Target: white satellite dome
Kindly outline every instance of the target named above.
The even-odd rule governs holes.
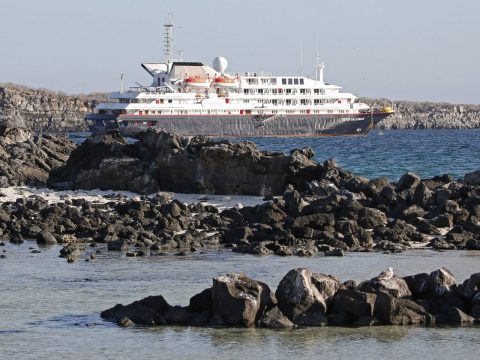
[[[221,56],[214,58],[212,63],[213,67],[217,72],[221,73],[225,72],[225,71],[228,66],[228,62],[226,58]]]

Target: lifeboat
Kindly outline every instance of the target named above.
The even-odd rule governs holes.
[[[207,78],[198,76],[191,76],[184,79],[184,81],[185,85],[190,87],[201,88],[210,87],[210,82]]]
[[[224,87],[231,88],[238,87],[239,83],[238,78],[235,78],[223,76],[219,76],[214,78],[213,85],[217,87]]]

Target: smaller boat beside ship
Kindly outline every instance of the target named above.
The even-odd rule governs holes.
[[[152,77],[152,84],[146,88],[142,86],[111,94],[111,101],[98,104],[93,114],[87,114],[85,118],[92,133],[103,132],[112,128],[118,128],[123,135],[129,136],[149,128],[156,128],[186,136],[201,135],[216,137],[308,136],[359,135],[366,134],[380,121],[394,113],[391,107],[372,107],[359,101],[355,95],[340,91],[341,87],[324,82],[324,64],[317,59],[316,79],[303,76],[280,76],[264,73],[247,72],[243,75],[225,73],[228,63],[224,57],[215,57],[212,68],[200,62],[174,61],[171,56],[173,23],[164,24],[166,34],[166,61],[162,63],[145,63],[141,65]]]

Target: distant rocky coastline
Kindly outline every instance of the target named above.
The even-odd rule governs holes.
[[[37,131],[41,130],[50,132],[81,131],[88,130],[83,119],[85,114],[91,112],[98,103],[107,99],[108,95],[101,93],[86,95],[68,95],[44,89],[36,89],[10,84],[0,84],[0,121],[6,122],[12,127],[25,127]],[[377,129],[471,129],[480,127],[480,105],[462,105],[442,103],[399,101],[393,101],[396,114],[378,124]],[[392,105],[392,100],[362,98],[361,100],[373,105]]]
[[[304,268],[298,268],[290,271],[285,275],[274,292],[264,283],[252,279],[241,273],[230,273],[213,278],[213,285],[192,297],[188,306],[172,306],[160,295],[148,297],[125,306],[119,304],[101,313],[102,317],[121,326],[144,325],[150,326],[169,325],[196,326],[238,326],[274,328],[284,328],[332,325],[336,326],[417,325],[431,326],[447,324],[456,325],[466,325],[480,322],[480,273],[473,274],[461,284],[457,283],[452,273],[447,268],[441,268],[428,274],[424,273],[403,277],[395,275],[392,267],[371,279],[357,284],[352,280],[342,282],[333,276],[320,273],[314,273]]]
[[[132,256],[143,256],[165,252],[184,254],[208,248],[230,248],[234,251],[259,255],[342,256],[345,251],[372,251],[395,252],[426,246],[439,250],[467,249],[480,250],[480,170],[465,174],[463,179],[456,181],[447,174],[423,180],[410,171],[394,183],[385,178],[371,179],[358,176],[342,169],[332,160],[320,164],[313,161],[313,151],[308,148],[293,150],[288,155],[261,151],[251,142],[212,141],[203,137],[188,138],[151,130],[142,133],[137,143],[129,144],[116,132],[91,137],[78,147],[63,137],[43,137],[13,128],[4,128],[0,136],[1,187],[24,185],[37,186],[49,185],[64,190],[97,188],[134,191],[145,195],[132,198],[119,195],[101,203],[93,203],[81,198],[65,197],[62,202],[52,203],[40,196],[22,197],[13,201],[0,202],[0,239],[17,243],[32,239],[44,244],[64,244],[61,255],[71,261],[94,254],[81,244],[105,244],[110,251],[121,250]],[[199,202],[187,204],[172,199],[165,191],[186,193],[264,195],[263,203],[253,206],[238,205],[221,211],[216,207]]]

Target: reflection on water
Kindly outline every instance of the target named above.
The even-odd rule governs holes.
[[[406,252],[401,254],[353,253],[341,258],[314,257],[310,258],[267,256],[263,257],[225,252],[212,251],[179,258],[173,255],[129,258],[120,253],[102,252],[94,262],[79,261],[71,265],[57,255],[61,246],[43,248],[41,254],[31,254],[29,249],[34,243],[19,245],[6,244],[7,258],[0,260],[0,348],[3,358],[59,358],[66,359],[89,358],[93,359],[144,358],[193,358],[197,359],[228,358],[297,358],[300,354],[305,358],[317,358],[322,355],[330,359],[358,357],[376,359],[403,359],[407,356],[436,360],[449,357],[467,358],[480,349],[478,342],[480,327],[452,328],[392,327],[354,328],[331,327],[284,330],[229,328],[185,328],[181,327],[135,328],[124,329],[100,319],[99,312],[118,303],[128,303],[149,295],[162,294],[172,304],[187,304],[190,296],[210,286],[212,276],[231,271],[243,271],[253,278],[264,281],[274,289],[285,273],[294,267],[307,267],[313,271],[336,275],[341,280],[371,278],[390,265],[401,275],[432,271],[444,265],[452,271],[460,282],[472,273],[480,271],[480,252],[436,252],[427,250]]]

